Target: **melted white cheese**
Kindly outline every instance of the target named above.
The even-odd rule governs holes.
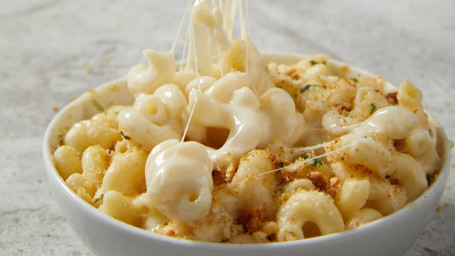
[[[156,146],[149,155],[147,161],[145,169],[147,190],[146,194],[151,197],[158,210],[167,217],[171,219],[175,219],[186,222],[191,222],[199,219],[207,215],[210,209],[212,201],[212,196],[211,192],[213,187],[212,174],[213,164],[207,153],[205,146],[196,142],[181,142],[177,140],[167,140]]]

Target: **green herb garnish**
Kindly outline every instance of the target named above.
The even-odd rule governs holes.
[[[353,77],[349,79],[351,80],[351,81],[355,83],[359,82],[358,81],[358,79]]]
[[[310,64],[313,65],[319,64],[315,61],[313,60],[312,60],[310,60]]]
[[[313,166],[317,167],[321,167],[323,164],[320,158],[317,158],[313,160],[311,164]]]
[[[96,203],[104,198],[104,194],[101,194],[99,197],[94,200],[94,203]]]
[[[304,159],[308,159],[310,155],[309,153],[304,153],[306,154],[299,156]]]
[[[373,102],[371,103],[370,104],[370,115],[374,113],[376,110],[376,106]]]
[[[121,134],[124,139],[128,140],[132,139],[127,135],[122,132],[124,131],[120,131]]]
[[[281,168],[285,167],[284,166],[284,162],[279,162],[280,169]]]

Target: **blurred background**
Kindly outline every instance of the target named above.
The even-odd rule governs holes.
[[[156,1],[152,0],[113,1],[65,0],[16,0],[2,2],[0,10],[0,239],[0,255],[92,255],[65,221],[55,203],[45,175],[42,160],[42,139],[46,126],[58,110],[87,90],[126,74],[133,65],[145,62],[141,50],[148,48],[166,51],[171,48],[183,13],[188,3],[183,0]],[[455,14],[455,0],[442,0],[362,1],[314,0],[256,1],[248,1],[248,29],[251,40],[262,52],[292,52],[306,54],[322,53],[334,58],[371,71],[397,84],[409,79],[424,93],[424,106],[446,129],[450,139],[455,140]],[[455,255],[455,165],[452,161],[452,172],[440,206],[429,221],[426,230],[406,255]],[[177,45],[177,55],[183,47],[183,38]]]

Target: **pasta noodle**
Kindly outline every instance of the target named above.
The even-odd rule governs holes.
[[[143,52],[148,64],[134,66],[127,75],[128,87],[135,100],[131,106],[113,106],[87,120],[78,121],[66,132],[54,154],[55,166],[70,188],[82,198],[102,212],[129,224],[163,235],[199,241],[240,243],[259,243],[289,241],[338,232],[359,227],[396,211],[419,196],[427,189],[439,163],[434,128],[423,108],[421,92],[408,81],[394,89],[388,88],[384,80],[376,76],[354,74],[339,69],[324,55],[303,57],[296,61],[265,60],[247,37],[243,2],[239,0],[216,1],[198,0],[191,5],[186,64],[177,69],[174,52],[160,52],[148,49]],[[240,15],[240,39],[234,37],[235,15]]]
[[[319,229],[322,235],[338,232],[344,230],[344,223],[340,213],[334,203],[331,197],[319,191],[310,191],[300,190],[293,194],[280,208],[277,214],[277,220],[279,227],[277,241],[287,241],[301,239],[305,238],[303,227],[306,222],[314,222]]]

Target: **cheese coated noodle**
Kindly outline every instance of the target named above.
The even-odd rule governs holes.
[[[302,230],[303,226],[306,222],[314,222],[318,227],[322,235],[338,232],[344,230],[344,223],[341,215],[334,203],[332,198],[322,192],[301,190],[291,196],[279,210],[277,214],[277,220],[279,228],[278,237],[278,241],[286,241],[302,239],[304,238],[304,234]]]
[[[213,165],[204,147],[200,144],[193,142],[185,142],[181,146],[177,140],[167,140],[154,148],[148,157],[145,169],[147,186],[147,193],[152,199],[156,203],[156,207],[169,218],[173,218],[187,222],[196,220],[206,215],[209,211],[212,198],[211,193],[213,186],[211,172]],[[178,153],[178,161],[174,159]]]

